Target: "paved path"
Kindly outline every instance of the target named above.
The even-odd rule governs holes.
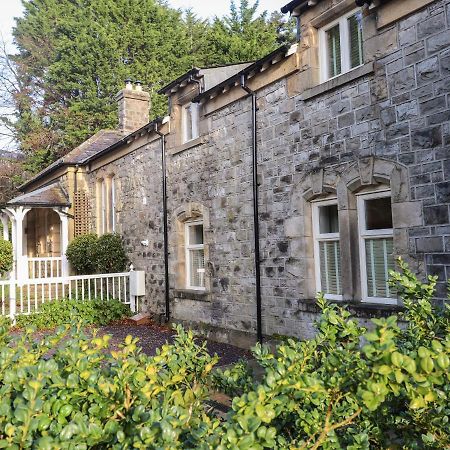
[[[146,354],[151,355],[155,354],[156,349],[160,347],[167,341],[171,342],[173,339],[173,331],[165,327],[160,327],[156,325],[145,325],[120,324],[105,326],[100,328],[100,333],[113,335],[111,343],[113,346],[122,343],[126,336],[129,335],[139,338],[138,344]],[[247,351],[231,345],[208,341],[207,347],[211,355],[216,353],[220,358],[218,365],[220,366],[234,363],[241,359],[251,359],[251,353]]]

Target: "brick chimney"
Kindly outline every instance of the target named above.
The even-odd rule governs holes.
[[[118,103],[119,129],[122,131],[130,133],[146,125],[149,121],[150,98],[150,94],[142,90],[141,82],[137,81],[133,84],[129,79],[125,81],[125,88],[120,91],[115,98]]]

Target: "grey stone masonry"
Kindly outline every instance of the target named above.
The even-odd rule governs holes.
[[[338,199],[339,209],[345,212],[340,220],[343,268],[348,274],[344,296],[362,322],[378,314],[391,314],[390,306],[361,305],[359,259],[348,255],[358,255],[355,201],[357,192],[387,184],[392,192],[395,254],[406,258],[415,272],[438,275],[438,298],[446,297],[446,281],[450,276],[450,0],[438,0],[377,32],[381,40],[389,40],[373,62],[373,71],[310,97],[288,90],[292,79],[282,78],[257,90],[257,110],[261,270],[264,334],[294,335],[304,338],[312,335],[317,309],[314,305],[314,263],[312,255],[311,201],[333,193]],[[201,118],[201,139],[179,151],[169,147],[167,158],[171,301],[172,318],[195,325],[220,339],[254,334],[256,330],[255,271],[253,237],[251,99],[244,96]],[[148,287],[145,307],[154,312],[163,313],[164,292],[160,152],[160,141],[156,140],[101,169],[118,177],[118,224],[135,267],[146,270]],[[178,284],[183,257],[180,251],[180,216],[204,218],[204,239],[207,246],[206,275],[210,283],[205,293],[187,291]],[[92,187],[101,173],[92,175]],[[171,126],[171,133],[179,133],[176,126]],[[141,244],[148,239],[148,248]]]

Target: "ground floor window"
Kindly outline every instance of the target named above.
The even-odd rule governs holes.
[[[188,289],[196,289],[201,290],[205,289],[205,267],[204,244],[204,238],[203,221],[193,221],[185,223],[185,237],[186,259],[186,284]]]
[[[337,200],[333,200],[314,202],[312,206],[314,241],[314,252],[316,268],[316,284],[317,290],[323,292],[328,299],[342,299],[341,266],[339,227]]]
[[[389,286],[388,282],[390,270],[394,269],[395,265],[393,253],[393,232],[391,198],[390,191],[378,192],[358,195],[357,199],[359,240],[362,292],[363,301],[388,303],[395,302],[396,295]]]

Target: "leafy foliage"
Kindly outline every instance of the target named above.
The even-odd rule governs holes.
[[[175,343],[163,346],[153,358],[139,352],[136,341],[128,336],[120,351],[107,352],[108,337],[88,339],[77,329],[62,343],[67,334],[66,329],[37,343],[27,332],[18,342],[11,341],[5,326],[0,331],[0,448],[122,448],[218,449],[343,449],[356,450],[389,448],[436,450],[450,447],[449,401],[450,381],[450,315],[448,309],[437,309],[431,302],[433,278],[427,283],[420,282],[403,265],[404,273],[392,275],[400,284],[398,292],[407,287],[409,294],[404,294],[405,315],[411,321],[403,327],[398,326],[396,317],[374,319],[370,332],[359,325],[344,308],[319,298],[318,303],[322,311],[315,338],[303,342],[291,339],[279,345],[273,354],[268,347],[257,346],[253,352],[264,373],[261,380],[254,379],[242,362],[232,369],[213,374],[212,370],[218,358],[208,355],[205,344],[196,343],[191,332],[178,328]],[[215,416],[205,403],[213,387],[240,393],[232,399],[232,408],[225,420]],[[432,323],[438,323],[439,327],[429,339]],[[413,302],[414,292],[420,293],[420,302]]]
[[[66,253],[68,259],[74,269],[80,274],[105,273],[117,273],[126,270],[126,266],[128,261],[121,237],[117,234],[112,234],[108,233],[98,237],[94,234],[88,234],[79,236],[73,239],[68,246]]]
[[[167,100],[157,94],[158,89],[194,66],[234,63],[258,58],[274,50],[286,37],[283,19],[278,15],[256,14],[256,4],[251,6],[247,0],[241,0],[239,9],[232,3],[229,17],[215,19],[212,23],[200,19],[191,12],[170,8],[166,2],[151,0],[23,0],[24,16],[18,19],[14,31],[15,42],[19,53],[12,57],[14,79],[8,83],[17,87],[11,99],[15,107],[15,117],[0,118],[13,131],[22,151],[28,156],[24,164],[28,170],[35,172],[72,149],[100,129],[115,127],[117,122],[115,95],[123,86],[123,80],[129,78],[142,81],[145,88],[152,93],[152,116],[164,115]]]
[[[11,241],[0,240],[0,275],[3,275],[11,271],[13,267],[13,247]]]
[[[98,238],[96,234],[86,234],[74,238],[69,244],[66,251],[66,255],[72,267],[80,274],[90,274],[95,273],[97,266],[97,246]]]
[[[125,270],[128,261],[120,235],[116,234],[111,234],[107,233],[99,237],[96,246],[96,268],[99,273],[117,273]]]
[[[21,328],[31,326],[40,329],[45,329],[54,328],[58,326],[74,323],[81,322],[87,325],[105,325],[114,321],[131,315],[130,308],[118,300],[103,301],[99,299],[85,300],[64,299],[62,300],[56,300],[42,304],[39,312],[26,315],[18,315],[16,318],[16,325]]]

